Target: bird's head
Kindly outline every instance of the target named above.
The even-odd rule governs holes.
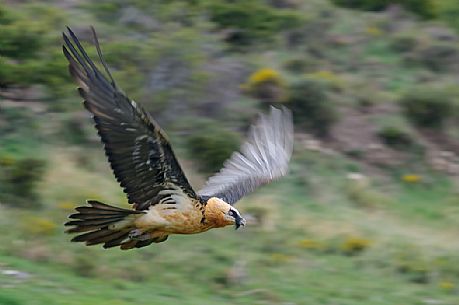
[[[235,225],[236,230],[241,226],[245,226],[246,222],[244,218],[242,218],[238,210],[223,200],[216,197],[213,197],[207,200],[205,215],[206,219],[216,227],[223,227],[229,225]]]

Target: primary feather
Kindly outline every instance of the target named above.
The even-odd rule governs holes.
[[[222,199],[232,205],[244,196],[253,191],[258,187],[286,174],[293,147],[293,128],[291,112],[285,108],[279,109],[272,107],[269,115],[261,115],[256,124],[252,126],[247,140],[241,147],[240,152],[234,152],[232,156],[224,163],[224,167],[216,174],[208,179],[207,184],[197,193],[202,197],[217,197]]]
[[[70,39],[64,32],[63,36],[65,44],[63,48],[64,53],[69,62],[69,69],[71,74],[80,85],[79,92],[84,99],[84,105],[92,114],[105,149],[106,154],[117,179],[127,195],[130,204],[135,204],[136,210],[145,210],[150,206],[158,203],[161,198],[157,195],[169,185],[178,185],[190,198],[197,198],[195,193],[182,170],[163,131],[148,113],[139,105],[130,99],[118,89],[102,57],[96,35],[94,34],[95,42],[100,59],[110,80],[104,76],[89,57],[74,33],[69,29]]]

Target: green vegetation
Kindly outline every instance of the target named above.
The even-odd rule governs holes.
[[[411,135],[406,131],[394,126],[387,126],[378,131],[378,135],[385,144],[394,148],[399,149],[405,149],[409,148],[414,144]]]
[[[281,31],[293,28],[301,23],[300,15],[293,11],[284,11],[271,8],[261,1],[250,1],[238,0],[229,2],[225,1],[209,1],[205,7],[207,7],[211,15],[210,19],[223,29],[228,29],[232,31],[226,40],[237,47],[253,44],[261,40],[270,40],[277,33]]]
[[[37,192],[38,184],[44,173],[45,165],[43,160],[38,159],[28,158],[17,160],[7,156],[0,157],[0,201],[8,204],[30,208],[34,208],[40,205],[39,198]]]
[[[397,4],[408,10],[425,18],[431,18],[435,16],[435,5],[434,1],[430,0],[331,0],[336,4],[345,7],[371,11],[379,11],[383,10],[387,8],[391,5]]]
[[[453,98],[446,88],[433,88],[420,87],[416,88],[413,88],[400,99],[400,103],[407,117],[415,124],[422,127],[441,128],[450,117],[454,115],[454,106]]]
[[[308,130],[319,136],[327,136],[330,128],[337,118],[336,111],[327,96],[326,85],[323,81],[320,81],[309,78],[305,78],[297,81],[289,88],[289,92],[288,104],[292,109],[297,126],[303,126]]]
[[[224,129],[216,123],[211,122],[207,122],[203,127],[196,130],[189,136],[187,145],[190,157],[196,160],[202,170],[209,173],[217,172],[223,165],[224,161],[230,157],[233,152],[239,149],[239,136],[235,133]]]
[[[28,0],[0,3],[0,232],[0,305],[36,304],[295,304],[386,305],[459,304],[459,242],[459,201],[457,183],[459,172],[459,95],[458,91],[459,55],[459,5],[457,0],[394,1],[362,0],[256,0],[252,1],[196,0],[151,1],[147,0],[47,1],[45,5]],[[194,236],[173,236],[166,242],[135,251],[106,250],[70,243],[62,225],[71,212],[89,198],[127,207],[126,199],[111,173],[89,115],[85,112],[68,73],[62,49],[61,32],[71,25],[92,57],[97,58],[88,25],[97,28],[102,50],[117,82],[129,96],[145,106],[168,134],[191,183],[199,189],[208,174],[216,171],[239,145],[251,122],[271,104],[292,108],[295,124],[295,150],[288,176],[248,197],[236,205],[250,222],[244,230],[221,229]],[[386,10],[388,3],[400,3],[402,11]]]
[[[276,104],[284,101],[286,97],[286,93],[285,82],[281,75],[277,71],[268,68],[264,68],[257,71],[252,74],[245,85],[247,92],[254,97],[268,104]]]

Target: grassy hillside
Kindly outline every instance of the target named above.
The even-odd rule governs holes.
[[[459,43],[456,1],[425,1],[426,7],[413,6],[410,1],[398,1],[402,6],[387,6],[387,1],[361,1],[362,6],[351,6],[345,1],[306,0],[234,1],[101,1],[50,1],[39,4],[32,1],[8,1],[0,6],[0,239],[0,305],[53,304],[358,304],[459,304],[459,123]],[[88,25],[95,25],[107,60],[120,87],[149,110],[167,131],[192,184],[198,189],[239,143],[256,114],[272,105],[285,105],[293,110],[295,123],[295,149],[289,176],[242,200],[237,206],[250,222],[243,230],[221,229],[194,236],[172,236],[167,242],[134,251],[107,250],[70,243],[62,225],[73,208],[90,198],[127,207],[126,200],[110,171],[88,114],[83,109],[61,53],[61,35],[67,24],[75,30],[94,57]]]

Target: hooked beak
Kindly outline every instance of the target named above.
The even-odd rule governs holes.
[[[245,219],[241,217],[237,217],[235,221],[235,228],[236,230],[239,229],[240,226],[244,226],[246,225],[246,221]]]

